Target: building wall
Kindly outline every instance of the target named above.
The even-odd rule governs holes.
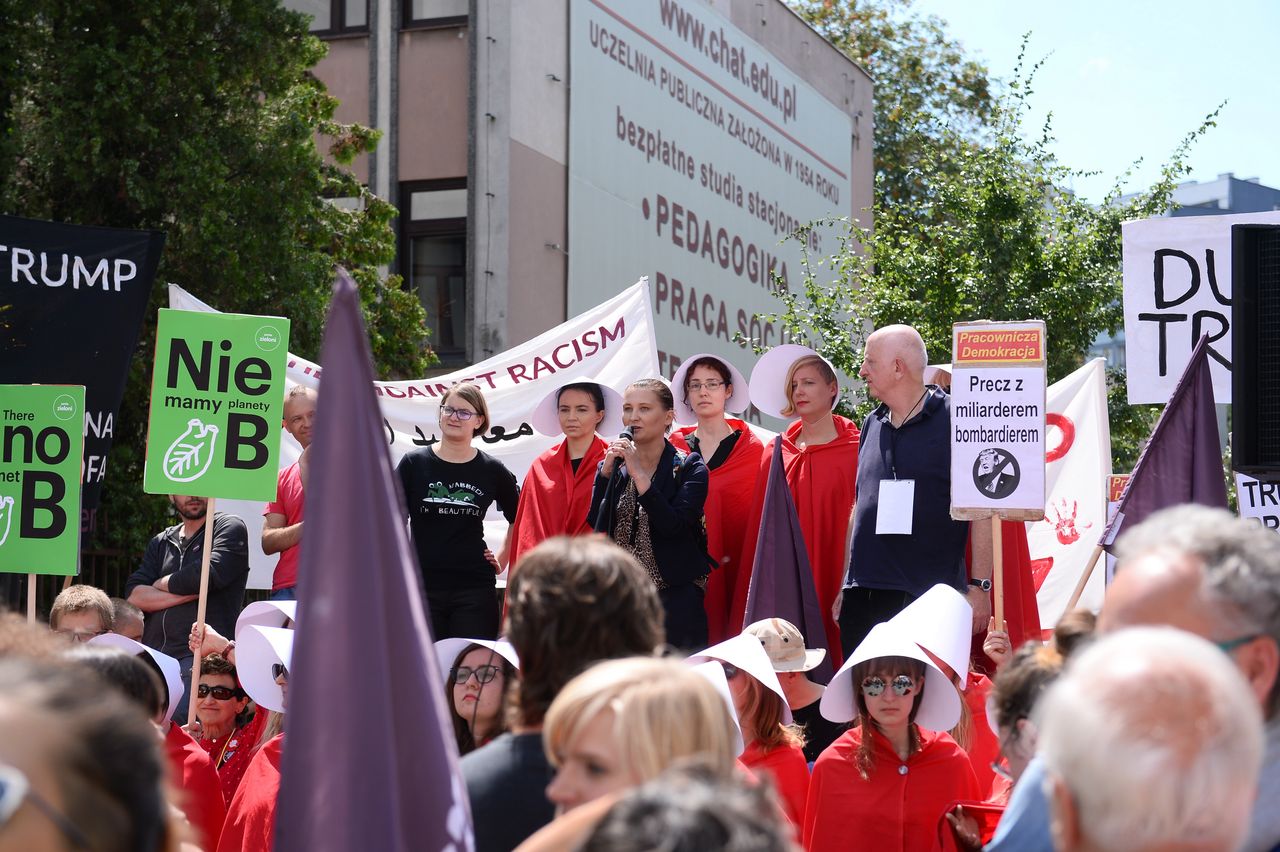
[[[403,181],[429,180],[465,176],[468,171],[468,140],[470,123],[467,86],[459,84],[469,78],[470,54],[466,28],[458,28],[402,31],[399,35],[398,97],[396,105],[398,122],[398,180]]]
[[[334,117],[341,122],[369,125],[371,121],[370,107],[369,40],[368,36],[338,38],[328,41],[328,55],[316,65],[315,74],[320,80],[324,81],[330,92],[340,102]],[[370,166],[368,155],[362,155],[353,162],[352,169],[362,183],[368,183]],[[322,151],[326,150],[327,142],[318,139]]]

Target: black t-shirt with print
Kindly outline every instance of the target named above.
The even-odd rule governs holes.
[[[493,588],[496,574],[484,555],[483,519],[490,505],[496,502],[509,523],[515,519],[519,490],[515,476],[499,461],[480,450],[469,462],[455,463],[441,460],[430,446],[406,454],[397,466],[410,519],[410,525],[425,589]]]

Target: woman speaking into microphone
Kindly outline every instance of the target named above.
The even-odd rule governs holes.
[[[660,379],[642,379],[627,386],[623,399],[624,434],[609,444],[595,479],[588,522],[633,555],[654,581],[664,608],[668,644],[691,651],[706,646],[707,621],[703,603],[704,588],[712,565],[707,555],[703,513],[709,478],[707,467],[696,453],[680,452],[666,437],[674,421],[674,399],[670,388]]]

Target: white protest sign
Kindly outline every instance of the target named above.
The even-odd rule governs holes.
[[[647,281],[642,279],[618,295],[527,342],[462,370],[426,379],[375,383],[393,462],[412,449],[437,443],[439,398],[453,385],[464,380],[475,383],[483,390],[490,413],[490,423],[475,445],[504,463],[522,481],[534,459],[561,439],[535,433],[530,423],[533,410],[547,393],[566,382],[593,380],[620,391],[635,379],[659,376]],[[263,555],[259,541],[264,503],[220,500],[218,510],[240,515],[249,527],[251,568],[249,588],[270,588],[277,557]],[[286,361],[286,382],[320,389],[321,366],[290,352]],[[507,524],[494,504],[486,520],[486,537],[493,552],[498,552]],[[175,285],[170,285],[170,306],[186,310],[215,310]],[[301,449],[287,433],[282,433],[281,466],[295,462]]]
[[[1253,518],[1269,529],[1280,530],[1280,482],[1261,481],[1245,474],[1236,472],[1235,476],[1239,514],[1242,518]]]
[[[1123,295],[1128,403],[1167,403],[1199,337],[1208,335],[1214,398],[1220,405],[1231,402],[1231,227],[1238,224],[1280,224],[1280,211],[1232,215],[1158,218],[1123,223],[1122,230],[1123,262]]]
[[[1045,515],[1045,412],[1046,388],[1044,323],[1039,321],[1008,323],[960,323],[953,326],[953,370],[951,416],[951,516],[970,520],[998,516],[1011,520],[1038,520]]]

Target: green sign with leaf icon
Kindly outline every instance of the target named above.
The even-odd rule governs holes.
[[[85,420],[83,386],[45,385],[0,385],[0,572],[66,575],[77,574],[81,520],[81,473]]]
[[[144,483],[146,492],[267,501],[275,498],[289,326],[285,318],[161,309],[157,333]]]

